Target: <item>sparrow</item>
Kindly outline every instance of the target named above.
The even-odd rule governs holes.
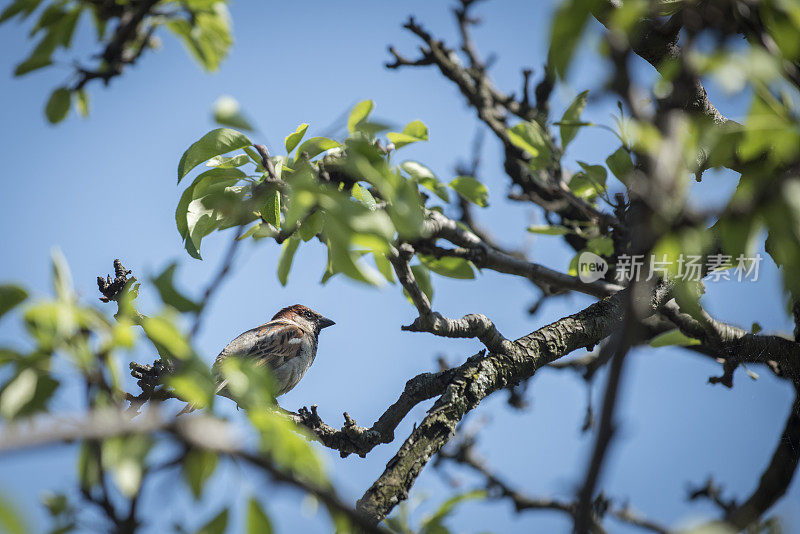
[[[272,372],[276,385],[276,397],[284,394],[293,389],[302,378],[313,362],[317,353],[318,337],[322,329],[332,326],[335,322],[303,305],[296,304],[282,309],[274,315],[270,321],[241,334],[229,343],[218,355],[213,366],[216,375],[220,376],[220,363],[230,357],[253,358],[260,364],[266,365]],[[222,380],[215,393],[225,395],[223,391],[228,381]],[[178,415],[192,411],[196,408],[189,403]]]

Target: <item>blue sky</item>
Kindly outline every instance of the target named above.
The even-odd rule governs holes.
[[[306,121],[318,135],[355,102],[369,97],[376,102],[375,116],[400,126],[418,117],[430,127],[430,142],[404,149],[397,158],[421,160],[443,179],[453,178],[455,162],[467,158],[478,123],[455,88],[434,69],[384,70],[388,43],[413,56],[418,43],[399,26],[411,13],[434,34],[454,44],[456,31],[449,2],[347,2],[343,3],[238,1],[232,7],[236,43],[217,74],[203,74],[171,36],[107,88],[91,83],[92,113],[87,121],[73,116],[57,127],[47,125],[42,110],[50,91],[66,79],[71,55],[64,56],[64,65],[13,80],[10,73],[31,47],[24,28],[6,24],[0,30],[0,68],[3,186],[0,196],[0,280],[21,282],[39,296],[49,295],[49,250],[58,246],[68,258],[79,293],[89,302],[96,301],[95,276],[108,272],[117,256],[143,280],[178,259],[178,280],[187,293],[197,295],[215,272],[229,237],[213,235],[203,243],[204,262],[184,254],[173,218],[180,191],[175,184],[175,167],[184,149],[212,127],[210,108],[219,95],[234,95],[261,130],[253,136],[280,154],[284,136]],[[685,502],[686,485],[714,475],[731,496],[743,497],[752,491],[773,450],[791,402],[792,390],[760,368],[757,382],[738,371],[734,390],[707,385],[707,376],[720,374],[720,366],[676,348],[632,351],[622,394],[622,427],[609,458],[603,485],[608,495],[625,500],[649,516],[674,526],[714,513],[709,505]],[[279,247],[265,241],[247,245],[207,313],[196,347],[209,361],[237,334],[264,321],[283,305],[303,302],[338,322],[323,333],[317,362],[299,386],[280,400],[288,410],[316,403],[327,422],[338,425],[345,410],[362,425],[370,425],[399,394],[407,378],[435,368],[438,355],[455,365],[481,348],[475,340],[446,340],[399,330],[416,316],[397,287],[367,288],[337,277],[322,287],[318,283],[325,265],[323,252],[317,244],[300,248],[287,287],[281,287],[274,272]],[[470,416],[468,424],[484,424],[478,447],[489,463],[511,483],[532,494],[571,497],[580,481],[592,440],[580,431],[588,391],[581,380],[567,373],[543,370],[530,383],[528,411],[510,411],[502,393],[489,398]],[[226,504],[234,504],[234,516],[244,513],[238,493],[258,495],[280,531],[327,532],[328,521],[298,494],[275,487],[235,465],[225,464],[215,475],[199,507],[171,472],[146,488],[143,507],[155,510],[147,531],[158,532],[176,522],[190,529],[202,524]],[[507,337],[515,338],[589,305],[591,299],[577,295],[548,301],[535,317],[525,312],[537,295],[530,283],[486,271],[472,282],[437,278],[434,308],[450,317],[476,311],[490,316]],[[504,91],[519,91],[521,67],[533,67],[538,78],[545,55],[550,2],[492,1],[478,7],[485,22],[475,33],[483,54],[498,53],[491,73]],[[525,248],[530,259],[564,271],[572,255],[556,238],[526,234],[526,225],[543,222],[537,210],[507,201],[500,146],[487,134],[480,176],[489,186],[491,207],[479,213],[480,221],[506,245]],[[70,487],[75,474],[74,447],[63,446],[0,457],[0,491],[22,508],[35,532],[44,529],[47,520],[38,500],[44,490]],[[704,299],[712,315],[747,328],[757,320],[766,331],[790,331],[777,274],[769,259],[764,260],[759,282],[715,284]],[[550,511],[515,515],[506,502],[464,506],[451,522],[457,532],[569,531],[568,520]],[[344,496],[354,501],[376,477],[429,405],[421,404],[397,430],[395,443],[378,447],[366,458],[340,459],[335,452],[319,448]],[[555,120],[577,92],[602,87],[604,67],[588,41],[567,84],[558,88],[552,103]],[[600,129],[586,129],[571,144],[567,161],[601,162],[618,147],[610,134]],[[429,465],[412,491],[412,501],[425,500],[412,517],[416,518],[442,501],[451,489]],[[717,202],[735,187],[735,176],[720,171],[691,186],[703,203]],[[800,484],[776,508],[790,530],[800,530]],[[746,114],[746,98],[723,95],[711,85],[711,97],[725,114],[735,118]],[[60,411],[80,409],[80,391],[68,381],[55,400]],[[610,125],[615,101],[599,98],[586,112],[586,117]],[[4,345],[22,342],[20,323],[15,319],[0,323],[0,340]],[[140,302],[144,312],[155,310],[157,300],[146,286]],[[87,51],[90,32],[84,20],[77,50]],[[591,391],[597,409],[604,382],[600,375]],[[138,361],[151,361],[155,355],[143,350],[129,356]],[[476,480],[460,474],[461,490],[471,489]],[[652,79],[651,69],[638,66],[640,79]]]

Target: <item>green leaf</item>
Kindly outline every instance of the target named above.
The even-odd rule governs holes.
[[[508,130],[508,136],[511,143],[531,156],[533,165],[537,168],[544,168],[549,166],[552,162],[552,152],[545,133],[539,123],[535,122],[523,121]]]
[[[220,216],[216,209],[204,206],[203,200],[220,194],[246,176],[244,172],[236,168],[213,168],[198,175],[190,186],[184,191],[176,208],[176,225],[188,251],[192,256],[200,260],[199,248],[203,238],[217,228]]]
[[[179,359],[187,359],[191,353],[191,347],[179,329],[170,321],[163,317],[154,316],[146,317],[142,322],[142,326],[147,336],[157,348],[160,354],[164,354],[175,357]]]
[[[74,105],[80,117],[84,118],[88,117],[90,109],[90,102],[88,93],[84,89],[80,89],[74,93]]]
[[[67,260],[60,249],[54,248],[51,252],[51,258],[54,290],[59,299],[65,301],[72,300],[74,296],[73,281]]]
[[[276,189],[269,194],[266,201],[265,206],[261,213],[263,218],[276,229],[280,229],[281,199],[280,191]]]
[[[6,419],[12,419],[16,417],[29,416],[45,409],[48,402],[60,383],[47,374],[38,372],[31,368],[24,368],[0,390],[0,416]]]
[[[689,337],[685,335],[677,329],[673,329],[662,333],[652,339],[649,343],[650,346],[655,348],[674,345],[681,346],[686,346],[697,345],[701,343],[700,340]]]
[[[24,19],[32,13],[38,6],[41,2],[41,0],[14,0],[0,15],[0,24],[17,15],[21,15],[20,20]]]
[[[309,160],[326,151],[340,146],[340,143],[328,138],[322,137],[313,137],[303,142],[297,150],[297,157],[299,158],[301,154],[306,153]]]
[[[611,256],[614,251],[614,247],[612,238],[608,236],[597,236],[587,240],[587,249],[601,256]]]
[[[376,266],[378,270],[388,282],[394,284],[395,281],[394,272],[391,262],[388,259],[384,254],[373,252],[373,256]]]
[[[189,20],[181,18],[173,19],[166,24],[167,28],[178,37],[189,52],[200,64],[205,70],[212,72],[217,70],[221,62],[226,56],[233,42],[231,31],[230,16],[224,2],[212,2],[210,8],[202,10],[193,10],[193,17]]]
[[[21,516],[11,503],[1,496],[0,497],[0,530],[8,534],[25,534],[32,531],[28,530]]]
[[[202,239],[213,231],[233,226],[238,221],[243,224],[250,222],[256,216],[251,212],[246,219],[237,218],[235,212],[231,213],[236,207],[241,205],[243,189],[235,187],[227,187],[190,200],[186,214],[186,223],[188,230],[188,234],[185,239],[186,250],[195,258],[201,259],[199,252]]]
[[[104,468],[111,471],[114,482],[124,496],[130,498],[137,494],[141,485],[146,457],[152,445],[151,438],[145,435],[132,435],[128,436],[118,436],[102,441],[102,462]]]
[[[30,368],[24,369],[8,383],[4,387],[0,396],[0,414],[6,419],[12,419],[34,398],[38,382],[38,377],[36,371]]]
[[[353,109],[349,115],[347,125],[349,134],[353,134],[358,128],[359,123],[366,119],[374,107],[374,102],[371,100],[365,100],[358,103]]]
[[[439,534],[447,531],[443,523],[446,518],[451,515],[458,505],[468,500],[485,499],[489,493],[485,490],[476,490],[457,495],[448,499],[430,516],[423,520],[419,534]]]
[[[15,351],[5,348],[0,348],[0,367],[12,363],[21,361],[25,356]]]
[[[48,120],[51,124],[55,124],[63,120],[69,113],[71,96],[70,91],[64,87],[60,87],[53,91],[45,107],[45,114]]]
[[[363,120],[357,125],[357,130],[366,136],[371,139],[380,132],[387,130],[391,127],[385,123],[381,123],[368,120]]]
[[[54,2],[53,4],[47,5],[40,15],[37,21],[31,30],[28,36],[35,36],[40,30],[53,27],[58,22],[65,18],[66,12],[63,8],[64,3],[58,2]]]
[[[239,239],[242,240],[252,237],[255,241],[274,235],[274,231],[265,223],[256,223],[245,231]]]
[[[306,242],[312,239],[322,231],[324,220],[324,212],[317,210],[308,216],[302,223],[299,229],[299,234],[302,240]]]
[[[231,157],[219,156],[214,156],[206,162],[206,167],[223,168],[237,168],[250,162],[251,161],[249,156],[245,154],[239,154]]]
[[[424,255],[419,255],[420,261],[432,271],[442,276],[459,279],[472,279],[476,277],[471,263],[466,259],[454,257],[443,257],[438,259],[432,256]]]
[[[581,161],[578,161],[578,163],[583,169],[590,178],[594,180],[600,184],[604,185],[607,177],[607,171],[603,166],[599,165],[591,165]]]
[[[253,426],[260,434],[258,454],[262,454],[282,470],[314,484],[322,486],[328,485],[323,465],[310,442],[309,433],[282,414],[277,411],[273,395],[274,383],[269,368],[250,359],[226,358],[219,367],[223,377],[227,380],[228,390],[233,399],[246,410],[247,416]]]
[[[363,187],[358,184],[354,184],[352,190],[352,196],[361,202],[371,210],[373,210],[377,207],[377,203],[372,195],[369,190]]]
[[[52,62],[51,56],[61,41],[58,28],[50,28],[31,53],[23,62],[17,65],[14,71],[14,76],[20,76],[43,67],[49,66]]]
[[[28,297],[28,293],[22,288],[18,286],[10,284],[0,284],[0,318],[12,309],[20,304]]]
[[[14,76],[21,76],[28,73],[48,66],[53,63],[49,55],[45,57],[45,56],[32,57],[17,65],[14,71]]]
[[[421,235],[424,219],[422,200],[416,183],[403,177],[398,173],[392,173],[393,191],[387,210],[393,224],[401,238],[408,239],[416,239]]]
[[[528,232],[546,235],[565,235],[573,231],[563,226],[555,225],[534,225],[527,228]]]
[[[287,418],[275,411],[272,407],[260,410],[248,409],[248,416],[252,424],[260,433],[260,452],[270,458],[278,466],[284,470],[295,474],[299,479],[309,481],[325,488],[328,484],[323,465],[312,446],[310,434]]]
[[[551,24],[551,32],[548,59],[548,63],[562,79],[566,77],[566,73],[576,47],[583,33],[584,28],[590,16],[595,0],[568,0],[561,3]]]
[[[178,170],[178,182],[195,167],[201,163],[215,156],[221,155],[253,144],[247,136],[235,130],[224,128],[220,128],[211,131],[190,146],[184,153],[179,163]]]
[[[620,146],[617,150],[606,159],[607,166],[618,180],[627,186],[630,184],[630,174],[634,171],[634,166],[630,155],[624,146]]]
[[[261,155],[251,146],[246,146],[242,148],[247,154],[250,158],[251,162],[255,164],[257,172],[264,172],[265,168],[263,167],[263,163]]]
[[[178,291],[174,285],[173,278],[177,265],[173,261],[158,277],[151,279],[158,291],[161,298],[164,303],[173,307],[180,312],[198,312],[202,307],[202,305],[187,298]]]
[[[49,514],[53,517],[59,516],[71,508],[67,497],[62,493],[58,493],[46,492],[41,499],[43,504],[47,509]]]
[[[297,127],[296,131],[288,135],[285,139],[285,147],[288,155],[289,155],[300,142],[304,136],[309,126],[306,122]]]
[[[182,474],[185,481],[189,487],[195,499],[200,499],[205,485],[207,481],[214,472],[218,462],[218,456],[212,452],[199,449],[191,449],[185,456],[182,463]]]
[[[592,199],[604,192],[607,175],[605,168],[599,165],[591,165],[578,161],[579,165],[584,169],[584,173],[578,173],[572,176],[569,183],[570,190],[578,197],[588,199]]]
[[[411,270],[418,285],[422,291],[428,298],[429,301],[432,302],[434,292],[429,270],[427,266],[422,264],[411,266]]]
[[[562,123],[576,123],[580,121],[581,114],[585,108],[589,91],[587,90],[580,93],[572,102],[565,112],[561,120]],[[580,126],[563,124],[560,127],[560,132],[562,147],[565,151],[571,141],[574,139],[578,132]]]
[[[210,369],[198,358],[193,358],[180,367],[179,371],[170,374],[166,379],[167,384],[179,398],[201,408],[210,406],[213,402],[217,387],[217,380]]]
[[[228,518],[228,509],[224,508],[220,513],[199,529],[196,532],[196,534],[224,534],[227,526]]]
[[[482,207],[488,207],[488,189],[484,184],[472,177],[466,176],[458,176],[448,184],[463,197],[468,200]]]
[[[719,237],[722,247],[726,254],[731,255],[734,260],[740,255],[751,257],[755,254],[757,239],[763,228],[763,222],[758,216],[752,215],[737,215],[720,218],[711,228]]]
[[[227,95],[223,95],[216,100],[213,106],[213,119],[220,125],[247,131],[255,131],[254,127],[246,117],[242,113],[240,105],[236,99]]]
[[[737,148],[737,153],[740,158],[749,161],[760,157],[765,154],[769,156],[769,160],[776,164],[792,161],[796,158],[800,141],[800,134],[788,108],[767,91],[756,91],[745,125],[744,135]]]
[[[268,517],[255,497],[249,498],[246,526],[246,534],[272,534],[273,530],[272,525]]]
[[[595,198],[599,195],[600,191],[598,188],[596,183],[591,180],[583,173],[579,172],[571,177],[569,184],[569,188],[577,197],[591,200]]]
[[[367,251],[354,251],[350,249],[351,241],[354,237],[352,229],[347,228],[340,219],[331,217],[329,212],[325,227],[325,234],[327,238],[328,256],[328,262],[322,283],[326,283],[333,275],[340,273],[356,281],[377,286],[383,282],[380,276],[362,262],[358,261]],[[365,234],[360,237],[372,237],[372,244],[381,241],[372,234]]]
[[[59,36],[59,44],[65,48],[69,48],[71,46],[72,38],[80,16],[82,9],[80,6],[76,6],[65,14],[57,19],[57,29]]]
[[[299,236],[293,235],[283,243],[277,269],[278,278],[282,286],[286,286],[294,255],[300,243]]]
[[[93,443],[82,441],[80,445],[78,463],[78,472],[81,489],[90,489],[100,482],[100,464],[97,453],[97,450]]]
[[[402,133],[390,132],[387,134],[387,138],[394,144],[396,149],[398,149],[412,143],[428,140],[428,128],[421,120],[416,120],[406,125]]]
[[[407,172],[417,183],[435,194],[445,202],[449,202],[449,193],[445,185],[440,182],[431,170],[418,162],[409,160],[402,163],[401,168]]]

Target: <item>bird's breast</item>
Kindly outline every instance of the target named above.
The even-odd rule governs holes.
[[[298,352],[297,356],[288,360],[280,366],[273,370],[273,374],[277,384],[277,395],[281,395],[293,389],[302,378],[313,362],[316,354],[316,343],[301,346]]]

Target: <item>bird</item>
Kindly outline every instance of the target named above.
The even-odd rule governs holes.
[[[296,386],[314,361],[317,351],[319,335],[322,329],[332,326],[336,323],[304,305],[295,304],[282,309],[275,314],[270,321],[244,332],[230,342],[218,355],[213,366],[216,375],[221,376],[220,369],[221,362],[230,357],[253,358],[260,364],[266,365],[271,371],[276,385],[275,397],[285,394]],[[193,412],[197,408],[189,402],[177,415]],[[215,393],[223,395],[228,381],[221,380]]]

